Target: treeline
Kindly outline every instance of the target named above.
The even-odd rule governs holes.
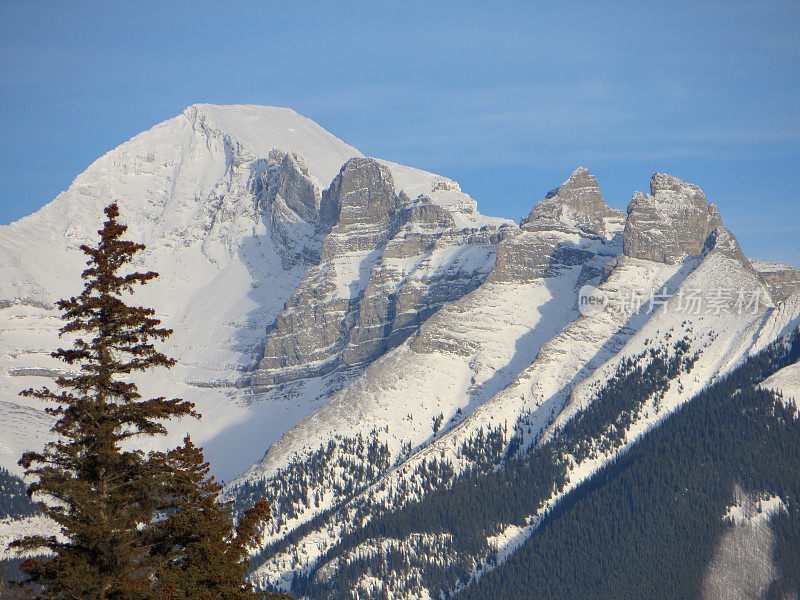
[[[35,515],[39,513],[38,507],[29,498],[26,491],[26,487],[23,481],[10,473],[5,469],[0,466],[0,520],[8,518],[17,519]]]
[[[795,499],[799,491],[790,482],[799,482],[800,431],[792,413],[769,393],[753,387],[776,370],[798,359],[800,344],[772,346],[692,401],[620,459],[557,504],[531,539],[499,569],[470,586],[475,567],[492,566],[496,556],[486,539],[512,524],[523,526],[553,493],[563,489],[571,456],[588,457],[621,445],[627,428],[649,398],[659,398],[678,374],[690,371],[696,359],[686,340],[679,340],[671,352],[649,348],[643,355],[625,362],[588,408],[571,421],[549,442],[533,447],[528,454],[505,462],[500,470],[476,471],[457,477],[449,488],[436,490],[399,511],[375,516],[366,526],[347,536],[318,563],[318,568],[337,560],[336,574],[319,577],[317,569],[296,578],[292,590],[313,598],[351,598],[356,583],[367,574],[387,582],[396,581],[401,573],[420,573],[421,584],[435,597],[448,597],[459,589],[464,598],[643,597],[643,591],[662,598],[696,597],[697,585],[724,524],[721,517],[732,496],[733,483]],[[352,550],[381,539],[403,540],[425,532],[442,550],[427,554],[419,548],[398,546],[388,553],[359,554]],[[784,527],[787,547],[800,547],[790,519]],[[360,588],[358,598],[382,598],[389,590],[378,588],[369,591]],[[791,552],[782,553],[781,564],[793,565]]]

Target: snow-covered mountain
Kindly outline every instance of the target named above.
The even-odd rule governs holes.
[[[48,356],[57,345],[58,314],[53,302],[79,291],[84,258],[77,247],[93,240],[101,223],[102,207],[117,200],[132,237],[148,245],[139,259],[141,265],[159,272],[162,277],[138,295],[136,300],[152,306],[175,332],[166,349],[180,361],[175,370],[147,377],[142,383],[146,390],[160,390],[196,401],[205,418],[199,423],[187,423],[175,429],[187,428],[203,440],[219,475],[229,480],[262,456],[268,445],[321,402],[315,396],[270,398],[236,387],[248,367],[263,359],[264,332],[274,321],[323,250],[319,211],[322,193],[346,161],[361,154],[314,123],[287,108],[197,105],[137,136],[94,162],[65,192],[35,214],[0,229],[0,400],[4,407],[0,421],[0,464],[16,472],[19,452],[30,443],[39,443],[50,425],[40,406],[17,396],[19,390],[44,383],[64,367]],[[485,218],[475,212],[475,204],[454,182],[416,169],[387,163],[399,189],[416,198],[424,192],[431,198],[427,206],[404,209],[407,213],[428,214],[444,206],[463,226],[476,229],[502,220]],[[358,258],[338,257],[336,264],[351,270],[340,275],[345,289],[358,274]],[[443,256],[443,269],[458,259]]]
[[[20,452],[45,443],[50,420],[36,403],[16,396],[19,390],[48,382],[64,367],[48,356],[59,343],[56,299],[78,292],[83,261],[78,245],[93,241],[105,205],[116,199],[133,238],[148,245],[139,263],[162,274],[135,299],[152,307],[175,333],[165,348],[180,366],[141,380],[145,392],[180,396],[196,402],[204,419],[173,424],[169,444],[190,430],[228,486],[226,492],[242,508],[264,493],[272,499],[277,517],[264,541],[272,544],[256,559],[255,581],[287,588],[299,574],[333,578],[348,560],[324,558],[348,535],[367,526],[370,521],[448,485],[460,474],[503,467],[503,462],[553,440],[633,363],[643,368],[660,359],[674,365],[665,384],[641,402],[630,421],[593,439],[597,450],[568,460],[565,483],[530,511],[528,527],[511,526],[494,537],[495,558],[509,555],[533,532],[545,511],[707,386],[800,325],[800,272],[793,266],[746,258],[720,212],[696,186],[671,175],[654,173],[648,195],[636,191],[626,213],[607,206],[594,177],[582,167],[532,207],[520,224],[479,214],[476,203],[447,178],[361,154],[314,123],[287,108],[195,105],[99,158],[48,206],[0,230],[0,465],[16,472]],[[410,546],[442,561],[440,535],[403,540],[379,539],[351,551],[366,554]],[[797,372],[788,366],[762,384],[789,394],[797,385]],[[476,576],[492,566],[487,556],[471,556]],[[392,597],[420,597],[396,588]],[[363,590],[379,590],[367,577]]]

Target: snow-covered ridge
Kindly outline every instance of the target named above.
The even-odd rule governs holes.
[[[323,186],[327,186],[348,158],[364,156],[361,152],[334,136],[315,122],[289,108],[252,105],[237,105],[223,106],[207,104],[196,104],[187,108],[181,115],[196,128],[203,129],[226,138],[246,151],[252,159],[268,156],[271,150],[278,149],[287,152],[295,152],[304,157],[312,174]]]

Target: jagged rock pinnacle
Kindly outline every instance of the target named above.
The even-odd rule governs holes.
[[[587,168],[581,166],[577,168],[561,186],[549,192],[544,199],[535,205],[527,218],[522,220],[522,227],[528,230],[573,228],[583,233],[605,237],[608,233],[606,224],[608,220],[619,222],[624,218],[624,213],[608,206],[603,198],[597,181]]]
[[[623,238],[625,254],[632,257],[670,264],[678,263],[684,256],[699,256],[703,251],[709,236],[722,222],[718,209],[714,204],[708,203],[705,195],[699,187],[674,176],[658,172],[651,177],[650,187],[651,193],[646,195],[636,191],[628,208],[628,215]]]

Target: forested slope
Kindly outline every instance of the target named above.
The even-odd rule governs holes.
[[[780,597],[779,591],[797,590],[800,583],[800,426],[795,408],[786,406],[771,393],[753,387],[775,367],[774,355],[757,357],[686,405],[614,463],[570,495],[554,509],[534,536],[508,561],[456,597],[466,599],[492,600],[528,598],[691,599],[700,597],[704,573],[721,536],[732,524],[722,518],[733,499],[734,486],[780,496],[789,509],[773,517],[772,526],[776,536],[775,558],[782,577],[773,586],[773,597]]]
[[[692,357],[679,351],[673,355],[654,355],[624,366],[588,409],[567,424],[554,438],[521,458],[506,461],[502,468],[474,471],[402,510],[381,515],[327,553],[320,568],[294,581],[293,589],[312,598],[381,598],[387,591],[413,597],[414,589],[426,588],[434,596],[474,599],[565,598],[698,598],[706,569],[723,532],[731,525],[722,518],[734,501],[734,486],[779,497],[789,508],[771,521],[776,535],[775,562],[782,576],[773,589],[796,589],[800,540],[800,425],[795,408],[756,385],[780,368],[797,360],[800,343],[776,343],[686,404],[624,454],[543,514],[542,524],[517,551],[504,557],[492,550],[490,540],[511,526],[530,526],[529,516],[564,485],[569,459],[616,447],[632,414]]]

